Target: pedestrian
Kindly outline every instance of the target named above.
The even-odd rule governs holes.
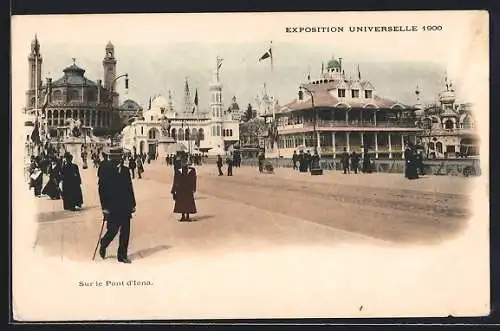
[[[131,156],[129,159],[129,167],[132,177],[132,179],[135,179],[135,175],[136,163],[135,158]]]
[[[33,187],[34,191],[34,196],[36,197],[40,197],[43,183],[43,174],[42,170],[39,165],[39,164],[36,160],[32,160],[32,162],[30,166],[30,188]]]
[[[405,170],[404,168],[405,176],[406,178],[411,180],[412,179],[417,179],[419,178],[417,170],[415,155],[415,151],[411,142],[408,142],[404,152],[405,164]]]
[[[359,155],[354,151],[353,151],[350,158],[351,160],[351,167],[355,174],[359,173],[358,172],[359,164]]]
[[[129,169],[125,166],[122,158],[123,152],[123,148],[111,148],[108,154],[110,161],[101,166],[98,187],[99,194],[102,211],[107,223],[107,231],[100,241],[100,248],[99,253],[103,260],[106,256],[106,249],[119,232],[119,243],[117,255],[118,261],[124,263],[132,263],[128,256],[128,249],[130,234],[130,220],[136,209],[136,202],[131,178]]]
[[[226,160],[227,166],[228,164],[227,172],[227,176],[232,176],[233,160],[232,156],[230,155],[229,154]]]
[[[347,151],[346,147],[344,147],[343,152],[341,155],[341,162],[344,174],[349,174],[350,172],[350,167],[349,169],[350,163],[350,156],[348,152]]]
[[[188,215],[197,213],[194,197],[194,193],[196,192],[196,171],[194,167],[188,167],[187,162],[183,162],[180,171],[176,169],[174,176],[171,192],[173,199],[175,202],[174,209],[174,213],[179,213],[183,215],[179,221],[191,221]]]
[[[292,157],[292,164],[293,170],[296,170],[297,168],[297,164],[296,164],[298,160],[298,156],[296,152],[297,151],[294,151]]]
[[[217,158],[217,164],[218,172],[218,176],[223,176],[222,167],[223,167],[223,163],[222,159],[220,155],[218,155]]]
[[[48,196],[53,200],[60,200],[61,192],[59,186],[61,178],[61,170],[57,164],[56,159],[52,159],[51,164],[49,167],[49,179],[42,191],[42,193]]]
[[[138,179],[140,179],[142,178],[142,174],[144,171],[143,163],[141,157],[139,157],[137,158],[137,162],[136,166],[137,166]]]
[[[63,206],[64,210],[68,210],[73,211],[81,209],[83,203],[83,199],[81,187],[81,179],[78,165],[72,163],[73,157],[70,153],[66,153],[65,158],[65,163],[61,170],[62,192],[63,202]]]
[[[260,173],[262,173],[264,168],[265,155],[263,151],[261,151],[258,157],[258,168]]]
[[[371,159],[366,148],[365,148],[363,152],[363,156],[362,171],[364,173],[372,173]]]

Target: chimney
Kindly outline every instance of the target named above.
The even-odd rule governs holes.
[[[97,80],[97,103],[99,104],[101,101],[101,92],[102,84],[102,80],[98,79],[100,80]]]

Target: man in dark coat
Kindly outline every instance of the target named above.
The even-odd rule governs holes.
[[[227,171],[227,176],[232,176],[233,161],[233,157],[230,155],[229,155],[226,160],[227,166],[228,166]]]
[[[188,167],[187,163],[184,162],[180,171],[175,171],[171,193],[175,202],[174,209],[174,213],[181,213],[182,215],[180,222],[185,221],[190,221],[189,214],[195,214],[197,211],[194,198],[194,194],[196,191],[196,171],[194,167]]]
[[[110,161],[101,164],[99,171],[99,177],[98,188],[103,215],[106,219],[107,223],[107,231],[100,241],[100,256],[104,259],[106,255],[106,249],[119,231],[119,244],[117,256],[119,262],[128,263],[132,263],[128,256],[128,248],[130,233],[130,220],[136,208],[136,202],[129,169],[124,165],[122,157],[123,153],[123,148],[112,148],[109,152]]]
[[[359,155],[354,151],[353,151],[350,158],[351,158],[351,165],[352,169],[356,175],[358,173],[359,163],[359,159],[360,161]]]
[[[135,177],[136,162],[135,159],[137,158],[133,157],[130,157],[129,160],[129,167],[133,180]]]
[[[264,167],[265,155],[263,151],[262,150],[258,156],[258,162],[259,172],[261,172],[262,174]]]
[[[341,156],[341,163],[343,168],[344,174],[346,174],[350,173],[350,168],[349,170],[350,162],[350,156],[348,152],[347,151],[346,147],[344,147],[343,152]]]
[[[217,158],[217,162],[218,174],[219,176],[223,176],[222,168],[223,164],[223,163],[222,159],[220,155],[218,155]]]
[[[78,165],[72,163],[73,157],[70,153],[66,153],[65,158],[65,163],[61,170],[62,192],[63,202],[63,206],[65,210],[76,211],[74,210],[80,209],[83,203],[83,199],[81,187],[81,179]]]
[[[296,170],[297,168],[297,164],[296,164],[298,160],[298,156],[296,152],[297,151],[294,151],[292,157],[292,164],[293,170]]]

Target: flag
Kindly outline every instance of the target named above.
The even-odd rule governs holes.
[[[272,60],[272,50],[270,47],[269,50],[262,55],[259,59],[259,62],[268,58],[271,58]]]
[[[151,104],[152,100],[150,96],[149,101],[148,109],[151,110]]]
[[[197,88],[195,94],[194,103],[195,107],[193,107],[193,114],[198,106],[198,95]]]
[[[45,95],[43,104],[41,109],[42,111],[43,112],[44,112],[48,104],[49,99],[49,95],[50,91],[49,92],[48,86],[45,94]]]
[[[217,58],[217,71],[221,68],[223,59],[219,58]]]
[[[358,72],[358,79],[361,80],[361,75],[359,65],[357,66]]]
[[[323,76],[324,72],[324,62],[322,62],[321,73]]]

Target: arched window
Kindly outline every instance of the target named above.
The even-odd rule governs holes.
[[[74,109],[72,113],[73,115],[72,114],[73,119],[76,119],[74,120],[78,119],[78,110]]]
[[[437,142],[436,145],[436,149],[438,153],[442,153],[443,151],[443,146],[441,142]]]
[[[32,97],[30,101],[30,105],[34,107],[35,105],[35,97]]]
[[[211,128],[212,134],[212,136],[215,136],[216,134],[216,128],[214,127]]]
[[[201,127],[198,131],[199,138],[200,142],[202,139],[203,141],[205,137],[204,136],[204,129],[202,128]]]
[[[226,135],[226,130],[224,130],[226,129],[222,130],[222,136],[225,137]]]
[[[184,140],[185,136],[184,138],[184,130],[180,129],[178,132],[178,140]]]
[[[53,117],[56,118],[58,117],[59,113],[57,109],[56,108],[53,112]]]
[[[216,136],[221,136],[221,126],[217,126],[216,131]]]
[[[71,110],[69,109],[67,109],[65,113],[65,118],[68,119],[71,117]]]
[[[71,100],[78,100],[79,98],[79,94],[78,90],[73,89],[69,89],[71,90],[68,90],[68,99]]]
[[[196,140],[197,140],[198,136],[198,130],[194,128],[191,131],[191,139]]]
[[[175,141],[177,138],[177,132],[175,128],[172,128],[171,132],[171,136]]]
[[[157,130],[155,128],[151,128],[148,133],[148,139],[153,140],[157,139]]]
[[[143,126],[141,126],[141,135],[145,134],[143,132]]]
[[[232,129],[229,129],[229,136],[233,136],[233,134]]]
[[[445,129],[449,130],[453,129],[454,125],[452,120],[451,119],[447,119],[449,120],[446,120],[444,124],[445,128]]]
[[[435,148],[435,146],[433,142],[430,142],[428,145],[429,150],[434,150]]]
[[[190,140],[190,131],[189,129],[185,129],[185,138],[186,140]]]
[[[47,112],[47,121],[48,125],[52,125],[52,110],[49,109]]]

